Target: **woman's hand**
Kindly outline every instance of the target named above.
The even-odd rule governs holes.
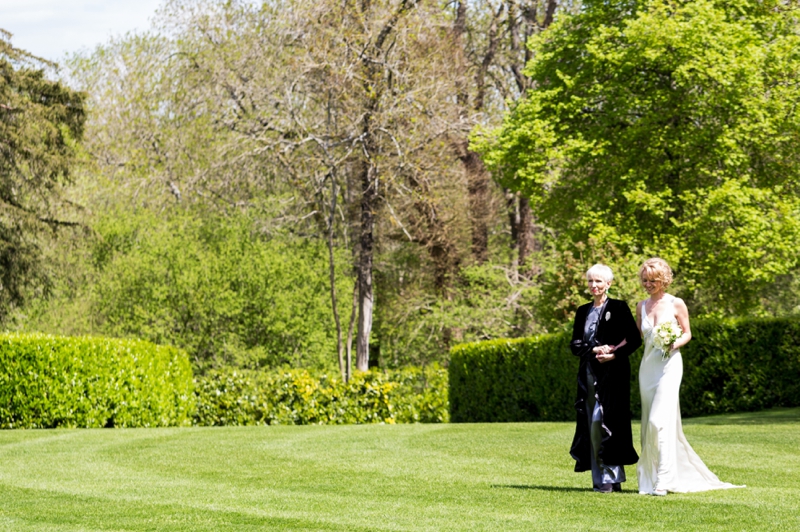
[[[598,354],[597,353],[596,358],[600,363],[604,363],[615,359],[616,358],[615,354],[611,353],[608,354]]]
[[[602,345],[604,346],[598,346],[593,348],[593,352],[596,354],[596,358],[600,363],[604,363],[609,361],[615,359],[614,351],[617,346]]]

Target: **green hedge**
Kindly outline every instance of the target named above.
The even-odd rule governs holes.
[[[692,323],[693,340],[681,350],[684,361],[684,374],[681,389],[681,413],[686,417],[763,409],[778,406],[800,406],[800,321],[796,318],[746,319],[721,321],[697,320]],[[573,420],[578,360],[568,349],[569,335],[563,333],[525,339],[492,341],[458,345],[452,348],[449,368],[451,421],[460,422],[555,421]],[[633,418],[639,418],[641,405],[637,379],[642,349],[632,355],[631,409]]]
[[[435,366],[427,368],[405,368],[401,370],[359,372],[353,375],[349,383],[344,383],[338,375],[315,374],[301,369],[268,372],[224,370],[211,372],[194,380],[197,406],[194,423],[201,426],[226,425],[318,424],[446,422],[450,419],[447,398],[447,371]]]
[[[800,319],[794,318],[774,319],[744,319],[723,322],[705,321],[692,325],[693,340],[681,351],[684,355],[684,379],[681,391],[681,411],[686,416],[760,410],[777,406],[800,406]]]
[[[0,428],[106,427],[135,427],[188,425],[194,408],[191,369],[187,355],[180,350],[137,340],[125,340],[96,337],[58,337],[49,335],[8,333],[0,335]]]
[[[450,403],[451,421],[456,422],[495,422],[556,421],[574,418],[574,397],[576,389],[577,359],[569,351],[569,338],[565,333],[510,340],[505,339],[457,345],[452,348],[449,367]]]

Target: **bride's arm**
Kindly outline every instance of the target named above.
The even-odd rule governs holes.
[[[677,322],[683,332],[683,334],[672,344],[671,349],[679,349],[689,343],[692,337],[690,326],[688,309],[685,303],[682,299],[676,298],[674,301],[675,315]]]

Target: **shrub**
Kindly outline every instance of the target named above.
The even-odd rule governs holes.
[[[509,340],[496,340],[459,345],[452,347],[449,371],[451,421],[456,422],[497,422],[554,421],[574,418],[574,400],[578,359],[569,352],[569,337],[564,333]]]
[[[331,368],[335,360],[335,331],[331,312],[326,248],[324,242],[283,235],[265,235],[259,232],[259,221],[241,214],[225,218],[208,215],[201,219],[176,215],[165,222],[145,216],[134,221],[108,220],[99,226],[109,250],[100,247],[97,256],[108,254],[100,269],[94,291],[93,309],[103,330],[115,336],[134,336],[162,344],[176,345],[190,352],[196,369],[202,370],[230,365],[253,369],[284,366]],[[348,293],[352,284],[345,278],[339,278],[340,293]]]
[[[435,294],[428,284],[429,278],[425,275],[409,275],[408,271],[419,271],[427,266],[404,263],[400,252],[393,252],[391,257],[376,275],[376,282],[380,289],[382,304],[376,307],[373,341],[376,345],[381,367],[399,367],[407,365],[424,365],[447,360],[449,347],[455,344],[496,338],[525,337],[542,330],[534,330],[529,310],[533,305],[537,290],[535,282],[522,276],[515,280],[509,279],[507,269],[495,263],[463,266],[450,281],[446,293]]]
[[[172,347],[158,346],[145,341],[112,339],[97,337],[59,337],[47,335],[7,333],[0,335],[0,428],[105,427],[135,427],[187,425],[194,407],[190,364],[186,353]]]
[[[684,415],[691,416],[757,410],[779,406],[800,406],[800,320],[796,318],[774,318],[770,319],[745,319],[721,321],[703,320],[692,325],[693,341],[681,351],[684,355],[684,376],[681,392],[681,410]]]
[[[374,371],[354,374],[349,383],[344,383],[338,375],[314,374],[305,369],[265,372],[246,370],[216,370],[195,379],[197,406],[194,421],[196,425],[338,424],[359,423],[428,423],[447,422],[449,418],[447,399],[447,372],[436,366],[428,368],[408,368],[386,372]]]
[[[681,350],[684,361],[684,371],[680,399],[682,415],[686,417],[763,409],[778,406],[799,406],[800,401],[800,321],[796,317],[771,319],[699,320],[692,322],[693,340]],[[449,369],[451,419],[455,422],[562,421],[575,419],[574,405],[577,383],[578,360],[568,349],[569,335],[562,333],[525,339],[493,341],[459,345],[452,348]],[[638,383],[638,368],[642,354],[641,349],[632,355],[631,409],[633,418],[642,415]]]
[[[255,214],[232,213],[228,216],[177,209],[162,215],[142,209],[135,212],[121,212],[104,216],[92,225],[98,238],[57,258],[67,266],[55,286],[52,298],[42,298],[15,314],[17,330],[81,335],[89,333],[115,337],[134,337],[187,350],[197,371],[229,366],[253,369],[290,366],[332,369],[335,365],[336,339],[329,289],[328,257],[325,242],[265,228],[266,222]],[[338,266],[337,287],[341,295],[352,291],[352,279]],[[347,264],[347,250],[337,250],[338,264]]]

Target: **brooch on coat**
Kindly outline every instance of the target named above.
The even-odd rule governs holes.
[[[607,312],[606,312],[605,316],[605,320],[608,321],[609,321],[609,320],[611,316],[610,311],[609,311]]]

